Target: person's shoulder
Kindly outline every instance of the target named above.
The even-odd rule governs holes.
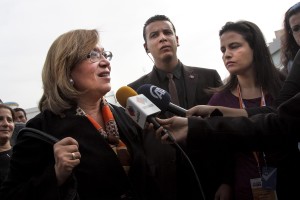
[[[201,67],[193,66],[189,66],[183,65],[185,70],[189,71],[193,71],[199,73],[207,73],[214,74],[218,74],[217,70],[215,69]]]
[[[18,133],[20,130],[26,126],[26,123],[20,122],[15,122],[15,124],[14,133]]]
[[[150,73],[143,75],[139,78],[132,82],[128,84],[128,86],[135,90],[140,86],[148,82],[151,71]]]
[[[201,84],[207,84],[207,87],[218,87],[222,85],[223,85],[223,83],[219,74],[217,71],[218,70],[207,68],[191,66],[187,66],[183,65],[184,71],[185,71],[184,73],[190,76],[192,75],[197,77]]]
[[[43,111],[39,113],[35,116],[29,120],[27,121],[26,125],[30,124],[34,124],[39,123],[43,121],[48,121],[56,117],[57,117],[59,116],[55,114],[49,110],[44,110],[46,111]]]
[[[217,98],[221,98],[229,96],[232,96],[232,93],[230,91],[226,90],[224,90],[214,93],[212,97]]]
[[[208,103],[208,105],[213,105],[226,106],[227,103],[225,102],[229,101],[233,101],[234,100],[234,96],[230,91],[226,90],[222,90],[222,91],[217,92],[213,94]]]

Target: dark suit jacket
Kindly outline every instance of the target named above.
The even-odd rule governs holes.
[[[113,112],[119,131],[120,137],[127,146],[132,159],[130,171],[128,177],[125,173],[115,153],[103,137],[99,133],[85,116],[81,116],[75,115],[75,108],[67,111],[65,117],[58,116],[49,111],[45,111],[28,121],[26,126],[40,130],[52,135],[59,139],[67,137],[72,137],[78,141],[81,155],[80,164],[73,171],[77,181],[77,191],[81,200],[112,199],[124,199],[120,196],[131,196],[135,199],[160,199],[153,181],[152,181],[141,144],[140,135],[132,121],[125,113],[123,108],[114,106]],[[3,183],[0,192],[0,200],[49,200],[64,199],[71,183],[68,180],[64,185],[58,188],[54,167],[53,147],[40,140],[34,138],[24,137],[20,137],[13,149],[13,155],[11,159],[10,171],[7,181]]]
[[[204,89],[207,89],[209,87],[219,87],[222,83],[220,76],[216,70],[189,66],[183,65],[183,74],[185,82],[187,97],[187,101],[188,107],[185,108],[188,109],[196,105],[203,104],[207,104],[211,96],[205,93]],[[156,72],[153,67],[153,69],[151,72],[141,77],[135,81],[127,85],[136,90],[141,86],[145,84],[151,84],[160,87],[160,83]]]
[[[151,170],[157,182],[160,186],[162,192],[165,196],[164,199],[169,200],[201,199],[201,194],[195,176],[191,167],[178,149],[170,145],[161,144],[161,142],[154,137],[154,133],[148,130],[144,130],[144,145],[148,162],[149,162]],[[182,65],[182,71],[185,82],[185,87],[187,98],[187,109],[200,104],[207,104],[207,103],[211,96],[207,94],[204,90],[210,87],[219,87],[222,83],[220,77],[216,70],[196,67],[186,66],[181,63]],[[141,77],[137,80],[127,85],[136,90],[141,86],[145,84],[151,84],[161,88],[157,73],[154,68],[151,72]],[[205,191],[207,197],[214,195],[215,189],[214,187],[213,191]],[[199,179],[205,184],[212,181],[210,180],[203,180],[202,175]],[[181,105],[179,106],[183,107],[185,106]]]

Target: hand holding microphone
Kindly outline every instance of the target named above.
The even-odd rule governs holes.
[[[185,142],[188,132],[188,118],[174,116],[174,117],[167,119],[163,119],[157,118],[158,123],[168,130],[169,133],[172,134],[173,137],[176,142]],[[159,128],[156,132],[156,134],[160,135],[161,128]],[[167,138],[166,136],[162,136],[161,139],[161,140],[165,141]]]
[[[171,143],[175,145],[181,152],[191,166],[195,175],[199,188],[204,200],[205,198],[201,184],[196,171],[192,163],[187,155],[177,142],[178,141],[185,141],[188,131],[188,120],[185,116],[188,111],[176,105],[171,103],[170,96],[166,91],[153,85],[148,84],[142,86],[138,89],[139,95],[131,88],[127,86],[122,87],[117,91],[116,96],[118,101],[125,109],[127,114],[137,123],[143,128],[145,124],[141,123],[138,123],[137,118],[131,115],[139,112],[146,116],[147,121],[153,124],[156,131],[156,136],[160,138],[162,142],[169,144]],[[143,99],[152,102],[148,105],[153,105],[158,107],[159,112],[155,113],[154,111],[152,115],[146,115],[143,113],[143,109],[148,109],[140,106],[141,102],[139,102],[135,99],[139,96]],[[177,117],[175,116],[169,119],[155,119],[155,117],[161,110],[164,112],[168,110],[174,113],[184,117]],[[175,139],[174,136],[167,130],[168,128],[175,135]],[[152,103],[155,102],[156,106]],[[136,110],[137,111],[131,111],[129,110]],[[159,125],[162,124],[163,126]]]

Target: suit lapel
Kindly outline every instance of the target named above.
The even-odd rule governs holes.
[[[185,88],[187,96],[187,100],[188,108],[191,108],[194,104],[195,101],[196,85],[197,82],[199,77],[198,76],[196,73],[194,73],[193,69],[189,68],[187,68],[184,64],[183,66],[183,74],[185,81]]]
[[[159,87],[160,84],[159,81],[157,74],[154,68],[154,66],[152,70],[151,72],[152,73],[150,73],[148,78],[150,79],[146,81],[149,83],[151,83],[156,86]]]

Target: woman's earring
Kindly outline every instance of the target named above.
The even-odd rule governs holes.
[[[70,81],[71,85],[74,85],[74,83],[73,79],[68,80]]]

